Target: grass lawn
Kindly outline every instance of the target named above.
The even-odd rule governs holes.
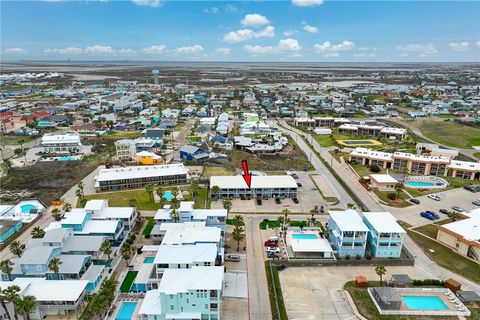
[[[413,229],[425,235],[435,239],[437,235],[437,225],[435,224],[430,224],[419,227]]]
[[[209,209],[211,206],[211,199],[208,194],[208,189],[206,188],[200,188],[199,186],[195,199],[194,208],[197,209]]]
[[[141,136],[141,133],[137,131],[132,132],[128,131],[114,131],[104,136],[105,138],[109,138],[128,139],[133,139],[137,138]]]
[[[376,173],[372,172],[367,166],[365,166],[358,164],[351,164],[351,166],[357,173],[360,177],[368,176],[370,174],[385,174],[386,172],[387,171],[382,168],[381,168],[380,172]]]
[[[234,172],[226,168],[222,167],[210,167],[206,166],[204,169],[203,174],[202,172],[203,177],[208,178],[208,179],[212,176],[233,176],[234,174]]]
[[[136,199],[137,203],[137,209],[139,210],[156,211],[161,207],[156,203],[150,200],[149,196],[144,189],[134,190],[122,191],[107,193],[102,193],[91,195],[84,196],[87,200],[96,199],[107,199],[109,202],[109,206],[116,207],[129,207],[129,199]],[[81,207],[80,205],[80,201],[77,201],[77,208]]]
[[[272,266],[270,271],[270,260],[267,261],[265,261],[265,269],[267,277],[268,287],[270,302],[270,306],[272,315],[272,319],[284,320],[288,320],[288,318],[283,298],[279,276],[278,270]],[[277,304],[275,300],[275,295],[274,290],[276,293],[278,304],[278,309],[280,314],[278,314],[277,309]]]
[[[464,148],[469,148],[480,145],[480,129],[468,126],[452,121],[433,121],[421,120],[421,121],[412,122],[425,136],[439,143],[453,147]]]
[[[398,200],[390,200],[387,196],[388,193],[391,193],[389,192],[384,192],[376,190],[372,190],[378,198],[382,201],[388,204],[389,206],[401,208],[407,207],[413,205],[409,202],[405,201],[409,197],[403,192],[400,193],[400,199]]]
[[[407,229],[409,235],[423,250],[431,259],[441,266],[470,279],[475,282],[480,283],[480,265],[454,252],[449,248],[437,242],[415,232]]]
[[[146,217],[147,223],[143,231],[143,235],[145,236],[149,236],[151,232],[152,231],[155,224],[155,219],[154,221],[153,217]]]
[[[476,158],[480,160],[480,152],[477,152],[473,154]]]
[[[281,226],[277,220],[270,220],[266,219],[260,223],[260,229],[262,230],[266,230],[268,225],[268,228],[277,228]],[[291,227],[305,227],[307,226],[307,222],[305,221],[291,221],[290,224]]]
[[[354,280],[346,283],[344,287],[346,291],[348,291],[352,298],[358,310],[363,316],[369,320],[430,320],[433,318],[430,316],[426,316],[424,317],[420,316],[388,315],[380,315],[367,290],[367,288],[360,288],[356,286]],[[456,317],[442,317],[436,316],[435,319],[447,320],[454,319],[459,319]],[[369,287],[379,286],[379,282],[375,281],[368,281]]]
[[[120,288],[121,293],[125,293],[129,292],[132,285],[138,273],[138,271],[128,271],[128,272]]]
[[[16,136],[6,135],[2,135],[1,138],[2,144],[7,145],[18,145],[19,148],[20,146],[20,140],[23,140],[23,143],[26,143],[32,141],[36,139],[41,139],[41,137],[39,136]]]

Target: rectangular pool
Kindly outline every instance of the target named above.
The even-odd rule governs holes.
[[[403,296],[402,299],[404,303],[409,310],[448,310],[448,307],[439,296]]]
[[[133,314],[136,308],[137,304],[137,302],[122,302],[120,309],[115,318],[115,320],[130,320],[133,318]]]
[[[293,233],[292,235],[292,239],[318,239],[318,237],[314,234],[307,234]]]
[[[143,262],[146,263],[153,263],[155,258],[153,257],[145,257]]]

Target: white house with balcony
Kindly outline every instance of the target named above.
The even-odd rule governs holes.
[[[68,134],[64,135],[44,135],[41,141],[41,145],[43,148],[43,152],[53,154],[65,154],[76,153],[80,152],[81,146],[82,146],[80,136],[76,134]]]

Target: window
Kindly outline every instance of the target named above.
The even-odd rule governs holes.
[[[170,310],[173,311],[174,309],[174,305],[170,305]]]

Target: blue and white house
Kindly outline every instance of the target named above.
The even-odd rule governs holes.
[[[390,212],[363,212],[363,220],[370,231],[367,240],[373,256],[379,258],[399,258],[401,254],[404,239],[406,232],[397,222]]]
[[[328,227],[329,233],[329,239],[334,249],[340,257],[344,257],[348,256],[352,257],[359,256],[364,256],[367,242],[367,237],[369,230],[355,210],[350,209],[343,211],[329,211]]]

